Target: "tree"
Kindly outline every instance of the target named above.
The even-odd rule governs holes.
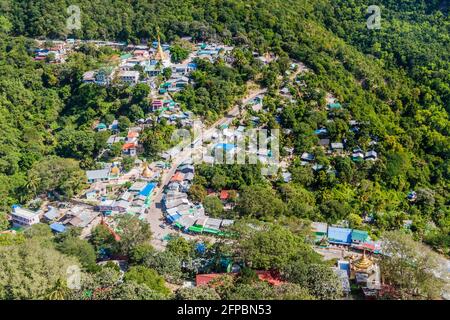
[[[86,175],[80,168],[78,162],[72,159],[65,159],[53,156],[52,156],[35,163],[29,172],[29,179],[35,181],[33,184],[33,189],[37,193],[41,193],[54,192],[65,197],[70,198],[85,188],[86,184]]]
[[[286,207],[282,200],[277,197],[275,191],[269,187],[258,185],[247,187],[245,187],[240,195],[236,208],[243,216],[261,218],[265,219],[283,215],[286,211]]]
[[[413,240],[411,236],[399,231],[388,231],[383,234],[382,239],[382,250],[384,254],[380,262],[381,270],[386,282],[391,284],[398,289],[403,298],[434,299],[439,297],[441,293],[441,289],[443,285],[443,281],[436,276],[439,269],[439,263],[438,256],[427,247]]]
[[[169,80],[172,75],[172,69],[170,68],[165,68],[162,70],[162,74],[165,80]]]
[[[176,45],[171,46],[170,50],[171,54],[171,59],[173,63],[178,63],[186,59],[189,55],[189,50],[186,48],[185,48],[178,44],[174,44]]]
[[[8,229],[10,224],[7,215],[4,213],[0,212],[0,232]]]
[[[159,276],[155,270],[142,266],[132,266],[127,272],[124,277],[125,282],[135,282],[138,284],[142,284],[146,285],[149,289],[153,290],[166,296],[170,294],[170,291],[165,285],[164,279],[160,276]]]
[[[170,251],[166,250],[165,251],[156,253],[146,259],[144,263],[148,267],[155,270],[159,274],[163,276],[168,281],[172,283],[176,283],[181,284],[182,280],[185,276],[182,270],[182,261],[188,260],[181,257]]]
[[[177,290],[175,295],[175,299],[180,300],[220,300],[221,298],[215,290],[216,289],[206,286],[199,286],[201,287],[187,288],[181,288]]]
[[[125,215],[117,218],[117,232],[121,238],[119,242],[117,243],[119,252],[126,255],[130,254],[135,246],[151,242],[152,234],[149,224],[145,222],[140,220],[138,217],[130,215]]]
[[[57,245],[57,249],[61,252],[67,255],[77,257],[84,268],[88,268],[92,267],[96,265],[96,254],[93,247],[88,241],[73,237],[68,237]]]
[[[227,177],[221,174],[216,174],[212,177],[211,181],[211,185],[215,190],[219,191],[223,189],[226,186],[227,182]]]
[[[5,34],[9,33],[12,28],[12,24],[11,23],[4,15],[0,16],[0,34]]]
[[[224,210],[222,202],[217,196],[209,196],[204,199],[203,204],[205,208],[206,213],[212,217],[219,217],[223,215]]]
[[[207,195],[206,189],[201,185],[199,184],[193,184],[189,189],[188,193],[193,202],[201,203],[203,202]]]
[[[159,292],[151,289],[144,283],[140,284],[133,281],[127,281],[117,285],[113,287],[109,294],[109,299],[114,300],[162,300],[166,299],[166,295]]]
[[[102,224],[101,224],[93,228],[90,239],[90,241],[96,250],[97,252],[101,249],[107,250],[111,253],[115,253],[117,250],[117,243],[114,237],[106,226]]]
[[[22,244],[8,247],[0,247],[0,299],[4,300],[25,299],[43,299],[47,297],[50,292],[54,291],[58,281],[67,277],[66,272],[69,266],[78,266],[78,263],[75,258],[69,257],[62,254],[51,247],[42,245],[39,241],[29,240]]]
[[[143,243],[145,244],[140,244],[133,247],[130,253],[130,263],[137,265],[143,264],[147,259],[153,255],[155,250],[151,244]]]
[[[309,246],[304,243],[304,239],[296,235],[286,228],[275,224],[256,224],[252,223],[253,227],[237,224],[235,232],[239,233],[239,243],[236,249],[242,258],[251,268],[268,270],[275,269],[279,270],[285,267],[291,261],[302,256],[314,256],[316,255]]]

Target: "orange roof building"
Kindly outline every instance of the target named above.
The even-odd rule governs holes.
[[[220,193],[220,197],[219,195],[220,200],[224,201],[228,200],[229,196],[229,194],[228,190],[222,190]]]
[[[136,149],[136,147],[135,143],[125,143],[122,148],[123,152],[124,151],[132,149]]]
[[[171,181],[174,182],[182,182],[184,178],[184,176],[181,172],[177,172],[172,178]]]

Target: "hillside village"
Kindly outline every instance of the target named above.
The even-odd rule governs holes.
[[[279,107],[274,112],[266,107],[267,93],[265,89],[258,90],[243,100],[246,113],[240,112],[213,124],[211,133],[207,134],[201,145],[194,141],[191,146],[176,145],[162,152],[157,161],[148,162],[143,155],[143,146],[140,139],[145,128],[157,123],[191,129],[199,117],[190,111],[183,110],[173,95],[194,84],[189,75],[197,69],[198,59],[205,59],[213,63],[219,58],[231,63],[233,47],[209,43],[190,43],[191,39],[182,39],[191,45],[191,51],[186,59],[173,64],[170,54],[170,44],[162,44],[159,39],[148,45],[135,46],[112,42],[88,41],[97,46],[108,46],[121,52],[119,61],[111,65],[85,72],[82,77],[83,83],[99,86],[134,86],[145,83],[150,89],[149,100],[151,107],[147,114],[127,129],[125,135],[119,128],[119,120],[115,119],[110,123],[97,121],[91,125],[93,131],[110,133],[103,151],[107,154],[114,145],[121,146],[121,154],[108,162],[97,161],[98,169],[85,171],[88,187],[83,193],[65,201],[54,200],[50,198],[40,199],[41,204],[37,210],[22,208],[19,204],[13,207],[10,215],[13,226],[12,233],[39,223],[47,223],[55,234],[64,233],[68,228],[77,227],[82,229],[81,237],[88,240],[93,229],[100,224],[107,226],[116,238],[115,217],[128,214],[151,224],[157,245],[164,247],[174,233],[199,243],[227,237],[235,219],[230,217],[239,194],[235,189],[208,190],[208,197],[217,197],[224,208],[224,217],[211,217],[201,202],[192,199],[189,191],[196,177],[196,165],[186,151],[199,155],[204,163],[212,166],[227,157],[234,159],[238,154],[253,157],[264,167],[275,166],[275,171],[267,177],[268,181],[289,183],[292,179],[291,167],[297,163],[316,172],[323,171],[328,175],[337,175],[339,171],[329,163],[336,158],[350,158],[354,163],[371,165],[379,160],[378,137],[373,136],[364,149],[345,138],[332,139],[325,125],[333,122],[347,112],[345,102],[338,101],[330,93],[326,99],[326,122],[313,130],[317,143],[310,147],[283,145],[281,160],[277,163],[272,149],[242,149],[238,141],[244,138],[248,127],[255,129],[265,129],[269,127],[263,120],[266,114],[273,114],[277,125],[282,127],[283,107]],[[362,287],[365,298],[375,298],[383,289],[380,271],[377,261],[380,254],[381,242],[370,238],[368,231],[348,227],[348,222],[344,220],[337,224],[329,224],[317,221],[312,223],[312,242],[319,253],[329,259],[338,258],[332,269],[341,279],[344,292],[350,294],[350,282]],[[303,74],[313,72],[297,61],[291,61],[291,65],[277,94],[283,105],[295,104],[298,93],[307,86],[302,79]],[[70,40],[62,42],[54,41],[51,48],[40,42],[35,52],[35,61],[40,62],[64,64],[71,51],[76,51],[80,41]],[[364,129],[364,124],[346,116],[348,131],[354,138]],[[283,282],[273,273],[260,272],[259,277],[276,286]],[[204,285],[220,274],[197,274],[196,285]],[[292,129],[283,127],[282,134],[283,140],[294,139]],[[275,60],[276,56],[257,55],[263,65]],[[371,217],[367,215],[363,223],[370,225]],[[407,196],[414,202],[414,190]],[[404,228],[410,227],[410,221],[404,220]],[[126,166],[123,159],[131,159]],[[270,145],[271,137],[264,141]],[[235,265],[233,271],[240,270]]]

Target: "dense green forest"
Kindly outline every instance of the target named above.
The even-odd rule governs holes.
[[[243,191],[243,197],[237,208],[241,216],[253,216],[270,220],[281,215],[332,221],[347,217],[358,227],[362,213],[374,213],[378,230],[398,229],[405,218],[411,218],[416,237],[448,253],[450,224],[449,193],[450,163],[449,115],[450,101],[450,59],[448,1],[409,0],[405,1],[380,0],[382,22],[380,30],[368,30],[366,26],[368,1],[358,0],[219,1],[146,1],[80,0],[82,29],[71,34],[65,29],[68,1],[34,1],[0,0],[0,193],[1,214],[9,211],[11,204],[28,200],[40,192],[53,191],[70,196],[84,186],[75,178],[82,175],[81,169],[95,167],[94,157],[107,139],[104,133],[95,133],[91,128],[94,119],[120,117],[122,124],[136,120],[148,106],[143,87],[110,89],[81,85],[81,73],[97,65],[114,53],[87,47],[72,56],[66,64],[57,66],[34,62],[31,58],[32,38],[51,38],[114,39],[134,43],[154,38],[158,27],[165,42],[187,34],[198,40],[217,40],[238,46],[241,54],[233,69],[220,65],[202,65],[194,75],[199,85],[184,91],[178,97],[185,108],[213,119],[230,106],[245,80],[252,80],[258,70],[251,58],[251,51],[268,52],[300,60],[313,70],[315,76],[305,76],[304,81],[320,91],[304,95],[301,102],[284,110],[282,120],[284,125],[295,130],[296,138],[291,142],[301,153],[302,147],[312,144],[304,135],[321,122],[321,115],[310,111],[310,107],[323,100],[324,92],[333,92],[355,119],[367,124],[364,130],[366,138],[379,138],[382,161],[374,167],[361,169],[345,161],[334,164],[341,172],[333,181],[295,165],[291,169],[294,178],[292,185],[279,185],[272,193],[251,168],[214,168],[215,172],[201,172],[207,179],[197,184],[208,187],[213,176],[227,176],[218,185]],[[264,70],[262,82],[270,87],[277,85],[272,74],[284,70],[281,59]],[[163,148],[163,144],[143,138],[149,156]],[[170,128],[155,127],[146,137],[169,137]],[[413,206],[404,198],[410,189],[418,191],[418,199]],[[251,203],[252,199],[270,200],[274,205],[266,209]],[[51,181],[54,172],[64,171],[57,182]],[[337,137],[342,128],[334,128]],[[298,204],[299,198],[308,200]],[[250,189],[247,185],[259,185]]]

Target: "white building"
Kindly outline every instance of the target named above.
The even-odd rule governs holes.
[[[11,214],[12,220],[14,226],[19,226],[28,227],[32,225],[36,224],[40,222],[40,214],[39,212],[35,212],[27,209],[22,208],[19,206],[15,205]]]
[[[137,84],[139,80],[139,76],[140,76],[138,71],[121,71],[119,74],[119,80],[125,83],[132,85]]]

